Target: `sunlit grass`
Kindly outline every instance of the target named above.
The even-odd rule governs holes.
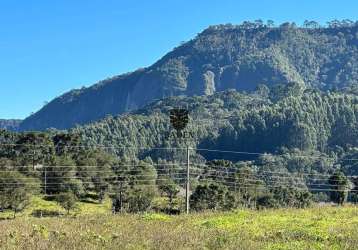
[[[353,206],[312,208],[306,209],[285,209],[256,211],[252,210],[239,210],[231,212],[210,212],[173,216],[153,213],[112,215],[110,211],[110,200],[106,200],[103,204],[89,203],[80,203],[78,209],[72,212],[70,216],[64,215],[60,217],[46,218],[35,218],[31,216],[31,209],[45,208],[50,209],[61,209],[54,201],[46,201],[39,198],[33,200],[30,207],[14,220],[0,220],[0,247],[4,249],[296,249],[357,249],[358,243],[358,208]]]

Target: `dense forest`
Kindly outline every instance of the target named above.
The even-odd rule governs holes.
[[[143,107],[155,100],[171,96],[180,96],[209,95],[229,89],[252,91],[260,84],[270,86],[294,83],[323,90],[331,90],[349,88],[357,84],[358,74],[358,27],[357,23],[349,20],[338,21],[334,20],[324,27],[312,21],[306,21],[302,27],[292,23],[284,23],[275,27],[272,21],[265,23],[258,19],[254,22],[245,22],[240,25],[218,25],[207,28],[193,39],[179,46],[148,68],[140,69],[134,72],[106,79],[90,87],[70,91],[48,103],[43,108],[26,119],[20,125],[20,130],[44,130],[48,128],[66,129],[71,128],[78,124],[86,124],[103,118],[109,115],[117,115]]]
[[[191,207],[196,210],[217,209],[225,210],[241,206],[258,208],[265,207],[307,207],[314,201],[333,201],[341,204],[347,200],[357,202],[358,127],[357,123],[358,99],[354,88],[332,91],[323,91],[296,83],[271,86],[260,85],[251,93],[230,90],[207,96],[173,97],[160,100],[132,113],[114,117],[110,116],[98,122],[64,131],[51,129],[44,132],[17,133],[3,130],[0,135],[0,171],[1,207],[18,208],[24,193],[35,193],[61,197],[62,200],[80,199],[91,194],[101,202],[107,194],[112,197],[114,210],[136,212],[154,209],[170,213],[180,212],[183,208],[183,188],[186,180],[185,169],[187,163],[186,152],[188,145],[191,165],[190,180],[192,192],[190,198]],[[176,107],[183,107],[189,110],[190,118],[182,138],[178,138],[169,121],[169,111]],[[163,202],[159,204],[154,202],[155,197],[163,197]]]
[[[202,149],[216,149],[224,151],[234,150],[234,151],[276,154],[299,152],[303,154],[322,156],[334,161],[319,171],[329,171],[335,161],[347,154],[354,154],[358,144],[357,114],[358,104],[358,98],[353,89],[342,91],[331,91],[325,92],[310,88],[303,88],[298,84],[278,85],[271,88],[261,84],[255,91],[249,94],[231,90],[217,93],[211,96],[177,97],[169,98],[155,102],[143,109],[136,111],[129,115],[123,115],[115,117],[108,117],[99,122],[84,126],[71,129],[71,133],[79,134],[86,146],[104,145],[109,152],[121,157],[128,157],[136,159],[143,159],[148,156],[155,160],[173,160],[178,157],[176,151],[159,152],[155,150],[147,151],[152,148],[182,148],[189,144],[193,149],[198,148],[196,161],[201,161],[225,158],[234,161],[246,161],[255,160],[257,156],[249,155],[235,155],[228,153],[198,151]],[[179,140],[171,133],[172,129],[169,120],[169,111],[175,107],[186,107],[190,113],[190,120],[186,131],[190,138]]]

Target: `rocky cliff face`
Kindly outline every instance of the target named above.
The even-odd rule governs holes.
[[[285,84],[294,82],[322,89],[341,88],[358,83],[358,26],[337,28],[306,29],[286,26],[274,28],[266,27],[249,28],[244,26],[221,25],[211,27],[205,30],[194,39],[176,48],[150,67],[127,74],[110,78],[88,88],[71,91],[55,99],[33,115],[24,120],[20,125],[20,130],[42,130],[52,127],[62,129],[73,127],[77,124],[85,124],[99,119],[109,115],[116,115],[140,108],[154,100],[170,96],[177,96],[210,95],[216,92],[231,89],[250,91],[255,89],[260,84],[270,85],[279,84]]]

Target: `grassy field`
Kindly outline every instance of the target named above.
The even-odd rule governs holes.
[[[82,203],[76,212],[69,216],[46,218],[37,218],[30,216],[32,210],[45,206],[49,209],[60,209],[56,203],[35,198],[29,208],[15,219],[0,219],[0,249],[7,249],[166,249],[358,249],[358,207],[348,206],[339,208],[335,207],[328,207],[304,209],[288,209],[257,211],[247,210],[240,210],[224,213],[217,212],[175,216],[171,216],[159,214],[123,215],[111,215],[108,201],[102,205],[86,203]],[[12,214],[0,213],[3,218]]]

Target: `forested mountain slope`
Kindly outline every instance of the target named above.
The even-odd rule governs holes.
[[[357,201],[358,171],[357,165],[358,153],[358,98],[353,88],[342,91],[322,91],[310,88],[303,88],[300,83],[269,87],[261,84],[256,91],[250,94],[229,90],[208,96],[180,97],[173,97],[160,100],[132,113],[115,117],[108,117],[100,121],[66,131],[49,130],[45,132],[34,132],[22,133],[0,130],[0,167],[4,170],[18,168],[18,173],[2,173],[2,183],[17,183],[22,180],[26,183],[32,183],[40,188],[41,183],[46,183],[44,192],[53,195],[70,190],[78,197],[82,197],[89,192],[95,192],[100,202],[107,192],[123,192],[128,197],[126,211],[136,212],[148,210],[152,200],[158,193],[156,189],[184,184],[184,175],[187,162],[186,151],[189,145],[191,182],[194,191],[191,197],[191,208],[198,210],[206,209],[206,201],[202,201],[200,194],[203,189],[223,190],[225,198],[213,198],[220,209],[236,208],[242,204],[249,207],[304,207],[309,205],[313,194],[316,201],[327,201],[329,192],[335,186],[337,191],[342,185],[337,186],[335,179],[344,179],[351,195],[344,196],[351,201]],[[175,107],[186,107],[191,112],[188,126],[183,132],[185,138],[177,138],[169,121],[169,111]],[[139,201],[149,198],[148,205],[138,210],[130,201],[129,197],[140,197]],[[13,187],[9,186],[7,199],[11,200]],[[330,199],[337,203],[341,202],[332,195]],[[118,186],[118,181],[126,184]]]
[[[179,150],[156,150],[151,148],[183,148],[188,143],[194,148],[277,154],[288,153],[310,155],[314,155],[314,162],[320,166],[318,171],[322,172],[324,168],[333,167],[333,163],[348,154],[352,156],[357,155],[358,139],[358,97],[354,94],[339,92],[323,92],[311,89],[301,89],[298,84],[292,86],[278,87],[270,89],[262,88],[250,95],[240,93],[233,90],[222,92],[209,96],[185,97],[173,97],[156,102],[132,114],[115,117],[109,117],[99,122],[73,129],[72,133],[79,134],[86,145],[103,145],[108,146],[107,150],[115,153],[119,156],[129,158],[144,158],[148,156],[155,160],[185,160],[183,152]],[[191,138],[178,140],[171,133],[172,129],[169,120],[169,109],[179,106],[187,106],[190,111],[190,120],[187,131]],[[235,161],[258,159],[258,155],[235,154],[205,151],[197,151],[195,160],[229,159]],[[301,159],[294,164],[304,164],[300,167],[308,167],[309,163],[305,166],[306,159]],[[333,160],[325,166],[326,158]]]
[[[323,90],[341,88],[357,84],[358,74],[358,25],[353,23],[341,25],[332,22],[330,26],[323,28],[307,25],[303,27],[298,27],[293,24],[286,23],[277,28],[270,25],[265,25],[260,22],[252,23],[246,22],[240,26],[221,25],[209,27],[192,40],[179,46],[148,68],[104,80],[90,87],[71,91],[55,99],[21,123],[20,130],[42,130],[52,127],[60,129],[65,129],[73,127],[77,124],[84,124],[101,119],[108,115],[117,115],[143,107],[154,100],[170,96],[180,96],[209,95],[219,91],[230,89],[250,91],[255,89],[259,83],[270,86],[278,84],[296,83]]]

